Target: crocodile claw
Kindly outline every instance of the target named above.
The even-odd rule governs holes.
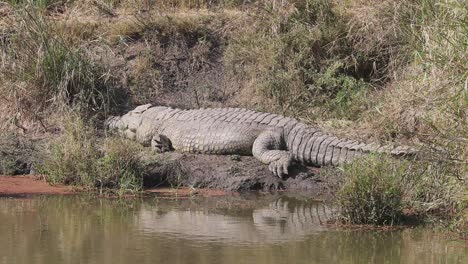
[[[279,177],[280,178],[284,177],[283,176],[288,174],[288,168],[290,163],[289,159],[280,159],[275,161],[274,161],[269,164],[269,169],[274,175]]]
[[[169,138],[164,135],[162,135],[158,134],[153,137],[151,141],[151,146],[156,152],[161,153],[173,150],[172,144]]]

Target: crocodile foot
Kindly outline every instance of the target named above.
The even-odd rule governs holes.
[[[269,166],[269,170],[273,172],[273,174],[281,178],[284,176],[282,175],[287,175],[288,173],[288,167],[290,166],[291,162],[291,160],[289,156],[284,156],[277,160],[270,163]]]
[[[156,134],[158,135],[153,136],[152,140],[151,141],[151,146],[156,152],[161,153],[170,151],[174,150],[172,143],[168,137],[164,135]]]

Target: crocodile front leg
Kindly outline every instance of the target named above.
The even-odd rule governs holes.
[[[159,153],[161,153],[174,150],[172,143],[168,137],[164,135],[158,134],[157,134],[153,136],[151,140],[151,145],[152,149]]]
[[[282,149],[284,145],[282,130],[268,130],[263,132],[258,136],[254,142],[252,152],[253,156],[262,162],[269,165],[269,169],[277,176],[281,178],[284,174],[288,174],[288,168],[291,163],[291,156],[289,152]]]

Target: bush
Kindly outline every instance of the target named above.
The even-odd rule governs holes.
[[[138,143],[125,139],[108,137],[102,140],[96,136],[96,132],[75,114],[71,114],[73,118],[65,122],[64,133],[57,141],[53,142],[48,146],[42,162],[39,171],[44,174],[47,181],[54,184],[60,183],[79,186],[91,189],[112,189],[117,190],[121,193],[138,191],[142,189],[143,183],[142,165],[140,161],[140,154],[142,149]]]
[[[15,175],[29,173],[31,164],[35,160],[36,156],[36,150],[32,142],[28,139],[24,137],[17,133],[7,132],[0,130],[0,175]]]
[[[405,178],[407,166],[403,164],[396,163],[387,158],[379,156],[371,156],[365,158],[359,159],[350,164],[343,166],[342,170],[342,174],[344,178],[344,184],[338,195],[339,199],[338,201],[343,218],[350,223],[355,224],[374,224],[378,225],[389,224],[391,225],[400,222],[402,214],[403,202],[403,191],[402,180]]]
[[[99,149],[97,147],[97,139],[92,129],[86,125],[84,121],[75,114],[72,114],[64,123],[64,134],[59,137],[56,141],[51,143],[47,148],[38,171],[45,175],[47,181],[53,184],[61,183],[63,184],[80,185],[91,188],[95,187],[97,184],[95,180],[96,177],[95,164],[100,155]]]
[[[120,192],[137,191],[141,190],[143,186],[143,179],[142,166],[140,158],[141,146],[135,142],[120,138],[106,138],[103,143],[103,145],[100,158],[96,161],[96,181],[99,182],[99,188],[118,188]]]

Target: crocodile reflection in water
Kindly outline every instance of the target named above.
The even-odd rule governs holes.
[[[137,217],[137,222],[139,227],[144,232],[166,234],[171,237],[182,237],[191,239],[225,241],[230,243],[234,242],[243,243],[256,243],[268,241],[274,242],[301,239],[310,234],[319,232],[327,229],[324,224],[333,216],[333,210],[329,207],[322,203],[301,201],[296,199],[286,198],[280,198],[263,208],[251,210],[251,217],[239,216],[232,216],[206,211],[171,210],[166,213],[162,213],[157,209],[142,209]]]

